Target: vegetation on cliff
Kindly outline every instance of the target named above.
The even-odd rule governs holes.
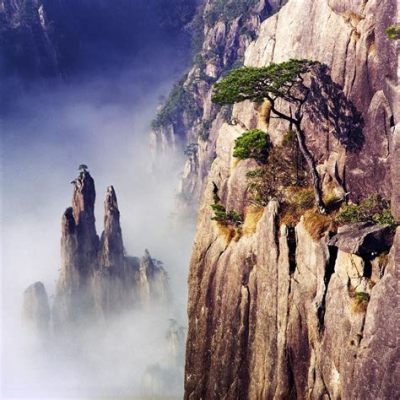
[[[394,40],[399,40],[400,38],[400,24],[395,24],[390,26],[384,31],[389,39]]]
[[[269,150],[271,146],[268,134],[258,129],[254,129],[246,132],[235,141],[235,145],[233,155],[235,157],[242,159],[252,158],[261,163],[264,163],[267,159]]]
[[[358,204],[350,204],[344,205],[336,216],[336,220],[341,223],[370,222],[377,223],[383,225],[388,225],[394,228],[397,226],[395,219],[391,213],[390,202],[378,195],[370,195]]]
[[[303,107],[309,96],[310,88],[306,86],[303,74],[310,73],[317,63],[312,61],[294,59],[278,64],[273,63],[266,67],[262,68],[247,67],[232,71],[229,75],[219,82],[214,85],[213,101],[219,104],[230,104],[247,100],[251,100],[257,102],[262,102],[266,99],[269,100],[271,112],[280,118],[289,122],[294,129],[299,144],[299,148],[308,165],[315,193],[315,201],[321,213],[325,213],[326,209],[322,196],[320,178],[313,158],[305,143],[305,134],[301,126],[304,111]],[[277,99],[283,99],[295,107],[294,115],[278,108]]]
[[[188,114],[191,116],[196,116],[198,111],[194,98],[190,91],[183,86],[186,76],[181,81],[175,84],[167,100],[158,112],[155,119],[153,120],[152,125],[153,129],[155,129],[174,123],[182,118],[184,113]]]
[[[221,21],[228,22],[237,18],[244,14],[248,13],[248,11],[258,3],[258,0],[217,0],[212,3],[210,8],[206,12],[204,18],[205,21],[208,26],[213,26],[216,22]]]
[[[306,143],[306,136],[302,122],[305,114],[322,125],[326,122],[333,123],[336,129],[335,134],[343,145],[352,150],[358,149],[362,144],[360,130],[361,121],[359,116],[351,102],[347,100],[340,88],[332,82],[327,72],[327,67],[315,61],[293,59],[277,64],[273,63],[266,67],[259,68],[249,67],[234,70],[219,82],[214,85],[213,101],[220,105],[232,104],[246,100],[250,100],[259,103],[268,101],[271,114],[289,123],[289,127],[295,134],[299,149],[307,165],[312,185],[314,190],[315,202],[320,213],[325,214],[327,210],[323,197],[320,175],[317,170],[315,161]],[[291,105],[288,110],[284,103]]]

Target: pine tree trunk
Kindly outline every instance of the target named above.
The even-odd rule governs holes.
[[[308,166],[309,172],[311,176],[314,192],[316,204],[318,209],[321,214],[326,214],[326,207],[323,201],[322,196],[320,177],[318,172],[313,158],[305,143],[305,136],[300,126],[300,123],[296,123],[296,134],[298,142],[299,148],[306,161]]]

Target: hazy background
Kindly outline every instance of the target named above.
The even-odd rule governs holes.
[[[127,51],[129,41],[113,47],[124,35],[95,37],[96,27],[91,25],[86,35],[91,38],[81,43],[87,57],[81,64],[82,68],[64,80],[58,79],[29,81],[28,87],[7,95],[7,105],[1,109],[1,307],[1,372],[2,398],[44,399],[80,398],[123,398],[154,393],[178,397],[182,394],[183,372],[179,381],[167,372],[176,369],[175,361],[170,359],[166,332],[173,317],[179,324],[186,325],[186,286],[188,262],[192,242],[193,226],[178,224],[175,218],[175,190],[182,161],[179,154],[168,154],[156,161],[156,174],[152,168],[148,138],[149,126],[161,97],[166,94],[188,65],[190,54],[187,37],[176,30],[165,31],[161,26],[146,43],[146,32],[135,31],[134,52]],[[43,281],[50,297],[54,294],[60,262],[61,214],[71,203],[72,187],[69,182],[77,176],[77,166],[86,163],[96,183],[96,206],[97,230],[100,235],[103,224],[103,202],[107,185],[114,185],[118,198],[124,242],[128,255],[142,256],[146,247],[155,258],[162,260],[169,275],[174,302],[171,308],[138,312],[118,318],[101,332],[88,330],[77,341],[73,338],[67,343],[29,341],[20,319],[23,290],[35,281]],[[156,383],[147,375],[150,367],[151,377],[159,376]],[[146,383],[154,389],[143,392]]]

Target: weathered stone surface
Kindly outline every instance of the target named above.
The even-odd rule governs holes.
[[[122,233],[120,223],[120,213],[118,207],[116,194],[112,185],[107,188],[106,198],[104,204],[104,230],[101,236],[100,247],[100,265],[106,268],[110,268],[115,274],[123,273],[122,269],[124,262],[124,249],[122,237]]]
[[[167,304],[170,296],[168,285],[168,278],[166,272],[159,262],[153,259],[147,249],[145,251],[145,255],[141,258],[139,268],[139,276],[137,284],[138,296],[143,306],[146,306],[158,304]]]
[[[258,39],[249,45],[244,62],[248,65],[263,66],[271,62],[279,62],[292,58],[306,58],[320,61],[329,66],[333,81],[343,88],[345,94],[361,114],[363,121],[363,147],[357,152],[346,151],[345,168],[338,171],[348,190],[353,198],[363,197],[366,193],[377,191],[387,197],[390,197],[390,144],[392,140],[391,119],[395,118],[396,98],[399,94],[399,83],[396,74],[396,64],[397,56],[396,45],[386,38],[384,31],[396,13],[395,1],[388,0],[383,4],[377,1],[361,2],[291,0],[275,15],[265,21],[261,26]],[[331,158],[342,158],[343,150],[334,137],[336,129],[332,128],[329,137],[321,131],[321,127],[304,122],[311,132],[307,139],[316,159],[322,164]],[[381,76],[388,76],[387,81]]]
[[[230,13],[217,11],[219,15],[214,22],[209,16],[211,10],[221,10],[221,3],[215,0],[205,0],[198,11],[200,15],[196,22],[205,24],[200,29],[204,30],[204,39],[196,57],[196,61],[181,84],[181,88],[187,91],[190,99],[190,107],[174,106],[174,118],[170,121],[154,128],[150,134],[152,146],[156,157],[167,148],[179,150],[186,146],[194,144],[198,145],[195,152],[187,152],[187,160],[183,169],[184,171],[179,190],[180,197],[183,201],[180,207],[185,209],[189,215],[196,210],[206,183],[206,179],[215,155],[216,142],[219,131],[224,122],[230,122],[230,110],[225,108],[221,110],[211,102],[212,84],[227,70],[237,63],[242,62],[246,48],[256,35],[262,20],[278,10],[285,1],[281,0],[259,0],[249,3],[240,3],[248,11],[234,18],[229,16]],[[199,40],[199,33],[195,31],[195,39]]]
[[[389,250],[392,245],[393,239],[393,233],[391,227],[365,222],[366,223],[360,222],[340,227],[338,233],[330,239],[329,244],[330,246],[334,246],[345,252],[362,256],[373,257],[377,254]]]
[[[374,318],[369,313],[380,313],[372,306],[382,284],[393,285],[394,280],[387,271],[378,257],[373,260],[369,250],[380,251],[391,245],[386,239],[387,227],[357,225],[359,237],[352,231],[347,231],[351,241],[343,239],[340,244],[336,242],[343,232],[330,242],[328,234],[318,241],[311,238],[302,220],[294,230],[284,226],[279,227],[279,204],[271,201],[252,231],[239,234],[231,227],[223,226],[211,220],[215,186],[222,204],[228,209],[234,208],[243,213],[246,205],[247,182],[244,178],[246,169],[253,168],[250,161],[235,161],[232,155],[234,141],[244,128],[239,124],[224,124],[216,141],[216,158],[211,167],[198,215],[197,230],[190,267],[188,316],[189,320],[185,377],[185,398],[190,399],[344,399],[363,398],[370,400],[377,398],[397,398],[397,388],[393,387],[394,379],[386,372],[388,367],[374,369],[383,346],[389,346],[384,350],[386,363],[396,363],[400,353],[387,338],[389,334],[398,337],[396,321],[382,329],[375,348],[363,348],[363,342],[369,329],[373,338],[378,328],[368,328]],[[364,363],[372,362],[374,366],[368,369],[372,382],[384,382],[370,393],[360,388],[365,382],[359,360],[364,358]],[[368,250],[367,258],[342,251],[353,242],[359,243],[350,249],[362,255]],[[376,246],[376,235],[383,239],[385,246]],[[389,305],[388,312],[394,313],[397,305]],[[236,111],[244,115],[246,109],[238,106]],[[395,365],[393,372],[400,379]],[[386,324],[379,318],[382,327]],[[356,394],[356,386],[361,394]]]
[[[350,131],[342,132],[337,123],[326,124],[316,123],[306,116],[303,121],[307,136],[307,143],[319,167],[324,185],[334,182],[338,190],[348,193],[350,198],[357,201],[371,193],[377,192],[387,198],[398,196],[397,169],[399,154],[394,135],[394,126],[399,123],[400,86],[397,72],[398,42],[386,38],[385,29],[398,20],[399,11],[396,0],[385,0],[384,3],[374,0],[368,2],[333,0],[314,1],[291,0],[287,2],[260,2],[254,6],[259,11],[259,17],[248,13],[240,22],[234,21],[227,23],[220,20],[205,30],[204,43],[200,55],[207,60],[204,70],[209,76],[218,77],[229,64],[233,49],[244,55],[244,64],[259,67],[293,58],[305,58],[320,61],[328,66],[330,75],[336,88],[342,90],[347,100],[359,114],[357,123],[363,128],[357,135],[349,135],[356,146],[346,146],[337,139]],[[223,121],[222,112],[218,114],[210,101],[210,84],[201,76],[202,66],[194,65],[184,84],[194,94],[197,113],[185,117],[188,123],[173,128],[172,136],[184,138],[186,144],[199,143],[196,154],[188,157],[180,190],[184,202],[196,204],[205,186],[205,180],[215,153],[218,132]],[[269,129],[270,137],[278,144],[289,126],[275,119],[268,125],[260,117],[260,111],[257,106],[247,103],[233,108],[233,114],[229,119],[244,129],[258,128]],[[240,32],[246,29],[256,33],[257,37],[255,41],[242,40]],[[221,49],[221,54],[209,60],[206,53],[210,49]],[[199,134],[203,134],[205,129],[208,135],[208,141],[198,140]],[[204,9],[205,14],[213,5],[214,0],[208,0]],[[393,201],[394,213],[397,217],[397,203]],[[344,120],[348,117],[348,112],[343,112]],[[261,22],[268,13],[273,15]]]
[[[364,330],[360,345],[360,350],[357,357],[352,387],[349,390],[349,399],[394,399],[400,397],[400,388],[398,384],[400,373],[400,304],[399,300],[400,286],[400,229],[398,228],[390,255],[390,259],[387,271],[382,279],[372,290],[365,321]]]

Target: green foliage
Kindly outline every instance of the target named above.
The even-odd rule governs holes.
[[[89,167],[85,164],[80,164],[78,168],[79,171],[86,171],[88,168]]]
[[[236,211],[234,210],[227,212],[224,206],[219,203],[215,203],[211,205],[212,210],[214,211],[214,215],[211,219],[226,225],[232,225],[236,227],[237,227],[243,223],[241,215]]]
[[[272,146],[269,148],[267,162],[261,168],[249,171],[247,174],[250,197],[253,203],[259,206],[265,206],[273,197],[282,202],[287,202],[289,197],[293,201],[292,194],[287,196],[287,187],[295,187],[300,188],[307,185],[307,179],[303,164],[303,160],[297,157],[295,146]]]
[[[314,203],[314,192],[312,188],[303,188],[299,190],[294,192],[291,197],[291,202],[297,206],[300,210],[307,210],[313,207]]]
[[[354,295],[353,303],[352,308],[354,312],[365,312],[368,306],[369,300],[370,300],[370,296],[368,293],[364,292],[356,292]]]
[[[399,40],[400,38],[400,24],[393,24],[386,29],[385,32],[388,38],[392,40]]]
[[[208,26],[212,26],[219,21],[228,22],[233,20],[242,15],[245,15],[249,13],[250,9],[256,5],[258,1],[256,0],[216,0],[210,4],[211,6],[205,15],[205,22]]]
[[[197,114],[199,112],[193,96],[193,95],[182,86],[186,78],[186,76],[177,84],[175,84],[166,102],[158,113],[152,124],[153,129],[170,124],[176,123],[182,113],[187,113],[191,115]]]
[[[336,220],[341,223],[369,222],[368,221],[384,225],[388,225],[393,228],[397,226],[396,222],[391,213],[389,202],[378,195],[372,195],[363,200],[359,205],[353,204],[345,205],[337,215]]]
[[[251,67],[245,67],[231,71],[228,75],[219,82],[214,85],[214,90],[212,100],[218,104],[232,104],[246,100],[250,100],[260,102],[269,96],[276,98],[278,97],[286,99],[288,94],[293,88],[296,83],[300,83],[301,75],[310,71],[316,63],[312,61],[291,59],[289,61],[278,64],[270,64],[269,66],[261,68]]]
[[[377,223],[383,225],[388,225],[394,228],[397,225],[395,220],[392,214],[390,209],[386,208],[372,216],[372,220]]]
[[[359,222],[362,220],[361,216],[360,207],[359,205],[351,204],[349,204],[342,208],[342,210],[337,214],[336,219],[338,222],[343,223],[352,223]]]
[[[234,149],[233,156],[241,159],[245,159],[252,158],[259,162],[263,163],[266,162],[271,144],[270,143],[268,134],[258,129],[254,129],[244,133],[244,134],[235,140],[235,144]]]
[[[282,141],[282,145],[285,146],[289,146],[293,145],[294,142],[295,144],[296,139],[296,135],[294,131],[289,129],[287,133],[284,136]]]

